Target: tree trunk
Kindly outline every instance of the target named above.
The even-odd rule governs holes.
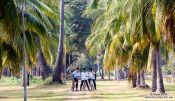
[[[104,70],[102,65],[101,72],[101,79],[104,79]]]
[[[49,75],[49,66],[47,64],[42,51],[41,49],[38,54],[38,64],[41,69],[41,74],[43,82]]]
[[[24,15],[24,9],[25,5],[24,7],[25,3],[25,0],[22,0],[22,27],[23,41],[23,67],[24,65],[23,71],[24,85],[24,101],[27,101],[27,82],[26,81],[27,77],[26,73],[27,75],[26,68],[26,57],[27,59],[26,52],[26,45],[25,47],[26,43],[26,39],[25,32],[24,20],[25,22]]]
[[[4,74],[2,75],[6,77],[9,76],[10,72],[9,74],[9,70],[6,66],[3,70],[2,74]]]
[[[122,70],[123,69],[119,69],[118,71],[120,80],[121,79],[124,79],[124,74]]]
[[[135,74],[132,74],[132,86],[134,89],[137,85],[136,86],[137,78],[137,73],[133,73]]]
[[[108,71],[108,79],[110,80],[111,79],[110,75],[110,71]]]
[[[0,78],[1,80],[2,73],[2,69],[0,69]],[[0,68],[1,68],[1,67],[0,66]]]
[[[27,84],[29,87],[30,83],[30,73],[27,73]]]
[[[156,49],[154,47],[152,54],[152,92],[156,92],[157,86],[157,77],[156,64],[157,64],[156,61]]]
[[[165,93],[165,91],[163,81],[162,71],[161,62],[161,54],[160,49],[160,45],[159,43],[157,50],[157,88],[156,92],[161,93]]]
[[[56,67],[53,73],[52,78],[53,76],[52,81],[55,83],[63,83],[62,80],[61,72],[64,67],[63,66],[63,62],[64,48],[64,44],[63,46],[64,42],[63,44],[64,40],[64,0],[60,0],[61,7],[60,5],[61,9],[60,10],[60,22],[61,20],[60,28],[59,43],[58,50],[58,54],[57,58]]]
[[[140,75],[140,86],[144,87],[145,85],[146,87],[145,79],[144,70],[145,69],[141,70]]]
[[[138,70],[137,77],[137,81],[136,85],[139,86],[140,86],[140,70]]]
[[[119,73],[118,69],[115,68],[114,73],[114,80],[116,80],[119,84]]]
[[[117,76],[116,69],[114,69],[114,80],[117,80]]]
[[[2,55],[1,48],[2,46],[0,41],[0,78],[1,80],[2,70]]]
[[[38,67],[36,69],[36,75],[40,77],[41,75],[41,69],[42,68]]]
[[[120,79],[119,76],[119,70],[117,70],[116,72],[117,80],[118,84]]]
[[[97,56],[97,63],[98,71],[100,75],[101,78],[102,75],[100,65],[98,54],[97,54],[96,58]]]

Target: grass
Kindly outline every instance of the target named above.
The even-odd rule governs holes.
[[[71,83],[72,82],[68,81],[67,85],[58,85],[43,87],[37,86],[36,84],[32,84],[32,85],[28,87],[28,101],[85,101],[83,100],[90,101],[167,101],[175,101],[175,89],[175,85],[168,83],[165,82],[165,86],[166,92],[168,97],[174,97],[174,98],[145,98],[146,96],[150,97],[150,89],[144,90],[140,89],[136,89],[130,88],[127,81],[125,79],[124,81],[120,81],[118,84],[116,81],[97,81],[97,91],[90,92],[88,91],[82,91],[74,92],[70,91]],[[0,80],[0,101],[23,101],[23,87],[19,85],[7,85],[5,86]]]

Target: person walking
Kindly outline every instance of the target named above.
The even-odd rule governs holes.
[[[91,80],[92,81],[95,89],[96,91],[96,84],[95,73],[91,67],[89,70],[89,79],[88,80],[90,85]]]
[[[90,90],[89,87],[87,79],[88,75],[87,71],[86,73],[85,71],[85,67],[81,73],[81,79],[80,92],[84,83],[85,83],[88,89],[89,90]]]
[[[78,79],[80,75],[79,68],[75,68],[77,69],[72,73],[72,90],[73,92],[76,85],[76,91],[78,91]],[[75,83],[76,83],[76,84],[75,85]]]

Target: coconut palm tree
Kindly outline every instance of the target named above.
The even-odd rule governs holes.
[[[52,80],[55,84],[56,82],[59,83],[63,83],[62,80],[61,74],[63,67],[63,59],[64,55],[63,57],[64,53],[64,44],[63,46],[64,42],[63,44],[64,40],[64,0],[60,0],[60,6],[61,4],[60,9],[60,22],[61,20],[60,25],[60,30],[59,39],[58,54],[56,63],[56,67],[53,74],[53,80]]]
[[[93,34],[88,38],[87,45],[87,49],[89,46],[92,50],[91,54],[92,53],[96,53],[96,49],[100,49],[106,38],[103,38],[109,34],[107,28],[110,28],[111,33],[113,33],[109,35],[111,35],[120,31],[121,32],[125,33],[124,36],[129,36],[128,38],[126,37],[126,39],[131,38],[130,42],[129,42],[131,46],[133,46],[137,44],[139,44],[139,48],[134,48],[132,49],[139,51],[135,53],[142,55],[144,50],[149,46],[149,55],[144,55],[149,58],[148,59],[147,67],[152,66],[149,64],[152,64],[153,79],[152,80],[152,92],[158,91],[164,93],[163,79],[162,74],[161,65],[160,60],[161,62],[161,54],[160,49],[163,45],[166,40],[169,40],[172,44],[174,38],[173,33],[174,27],[173,29],[174,21],[173,16],[174,8],[173,3],[174,5],[174,1],[152,0],[141,0],[143,1],[135,0],[131,0],[133,1],[128,0],[125,2],[121,2],[117,0],[111,0],[106,3],[106,4],[105,8],[101,15],[101,22],[99,17],[96,15],[97,17],[96,23],[98,20],[98,23],[93,24],[98,26],[91,32],[98,32],[100,33]],[[92,14],[96,11],[100,11],[99,9],[100,1],[96,0],[92,0],[91,6],[87,9],[93,8],[94,6],[95,10],[91,9],[91,14]],[[115,21],[111,20],[112,18],[116,18],[114,12],[121,12],[125,19],[120,20],[116,19]],[[112,67],[114,67],[117,57],[111,58],[112,55],[110,55],[111,60],[109,63],[113,64]],[[111,41],[109,41],[111,38],[108,40],[109,44],[104,47],[108,47],[106,51],[104,52],[109,53],[111,53],[108,50],[110,46]],[[116,32],[111,31],[114,28],[119,29],[117,28],[122,28],[122,26],[126,29],[121,30],[117,30]],[[109,26],[114,23],[117,22],[119,23],[115,23],[119,26]],[[114,21],[111,23],[107,23],[111,21],[109,20]],[[110,12],[110,16],[106,14]],[[133,55],[136,59],[140,57],[135,57],[133,53]],[[95,42],[99,40],[102,42]],[[110,17],[109,18],[111,19],[104,19],[106,18]],[[119,50],[114,50],[114,52],[118,51]],[[124,22],[124,24],[121,24],[121,22]],[[99,43],[96,46],[95,43]],[[103,24],[107,26],[104,27]],[[98,30],[103,30],[101,32]],[[156,79],[157,75],[158,73],[158,79],[157,77]],[[157,78],[158,80],[160,82],[157,82]],[[119,10],[115,9],[119,8]],[[116,42],[115,44],[112,46],[115,46]],[[116,14],[119,15],[121,14]],[[111,50],[112,52],[112,47]]]

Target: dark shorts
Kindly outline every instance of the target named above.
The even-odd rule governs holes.
[[[78,80],[78,78],[73,78],[73,79],[76,83]]]

